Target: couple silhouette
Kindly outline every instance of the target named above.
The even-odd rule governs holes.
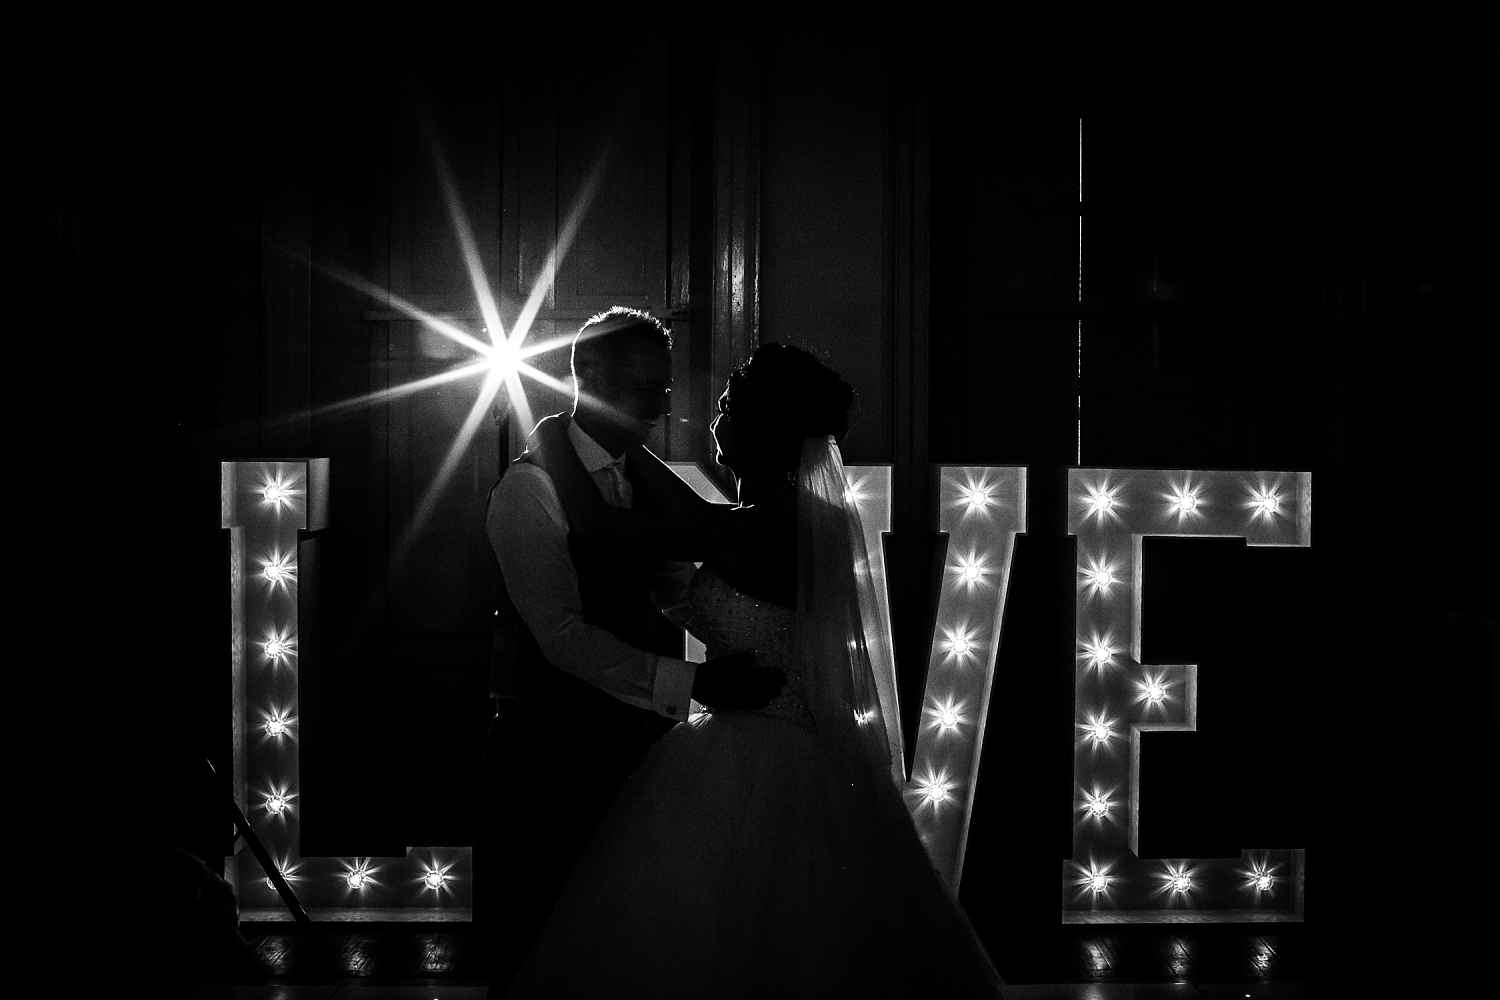
[[[863,615],[874,601],[857,512],[848,500],[838,441],[847,431],[853,389],[814,356],[793,346],[765,343],[730,377],[712,425],[718,460],[735,474],[738,504],[706,503],[643,446],[658,419],[670,413],[671,336],[647,313],[616,307],[583,323],[573,343],[574,410],[542,420],[490,494],[486,524],[503,580],[490,681],[497,705],[485,753],[486,815],[477,868],[483,919],[493,932],[492,996],[531,997],[1000,996],[1000,980],[957,902],[933,870],[893,781],[887,731],[865,645]],[[681,658],[683,628],[705,642],[709,659],[696,665]],[[706,710],[689,722],[693,700]]]

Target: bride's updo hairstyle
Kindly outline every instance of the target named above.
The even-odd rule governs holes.
[[[745,449],[749,458],[764,468],[792,472],[799,466],[804,438],[830,435],[839,441],[848,433],[848,412],[853,402],[853,388],[808,351],[774,341],[758,346],[749,359],[729,377],[727,388],[719,401],[719,410],[731,417],[736,445]]]

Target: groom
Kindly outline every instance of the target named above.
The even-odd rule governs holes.
[[[530,450],[506,469],[490,494],[486,527],[502,576],[490,681],[497,708],[485,750],[486,812],[476,870],[478,895],[496,932],[492,981],[498,996],[524,961],[577,859],[643,753],[666,729],[687,718],[691,697],[718,708],[761,708],[780,690],[782,677],[753,666],[747,653],[721,658],[700,669],[682,659],[682,634],[659,611],[684,604],[692,563],[665,563],[637,555],[607,540],[587,539],[571,532],[551,479]],[[584,322],[573,342],[574,410],[545,419],[566,421],[566,438],[608,502],[628,509],[638,502],[625,451],[644,442],[661,417],[670,413],[671,339],[658,320],[642,312],[617,306]]]

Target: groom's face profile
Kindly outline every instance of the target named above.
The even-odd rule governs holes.
[[[608,424],[610,435],[617,440],[611,442],[599,441],[607,447],[617,446],[621,449],[644,443],[661,417],[671,413],[671,355],[665,347],[637,342],[602,360],[597,368],[583,373],[581,390],[595,398],[587,401],[581,394],[579,406],[598,407],[598,417]]]

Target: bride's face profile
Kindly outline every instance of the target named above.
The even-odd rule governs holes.
[[[733,470],[732,456],[733,440],[730,418],[727,413],[720,412],[711,424],[710,430],[716,445],[715,462]]]

